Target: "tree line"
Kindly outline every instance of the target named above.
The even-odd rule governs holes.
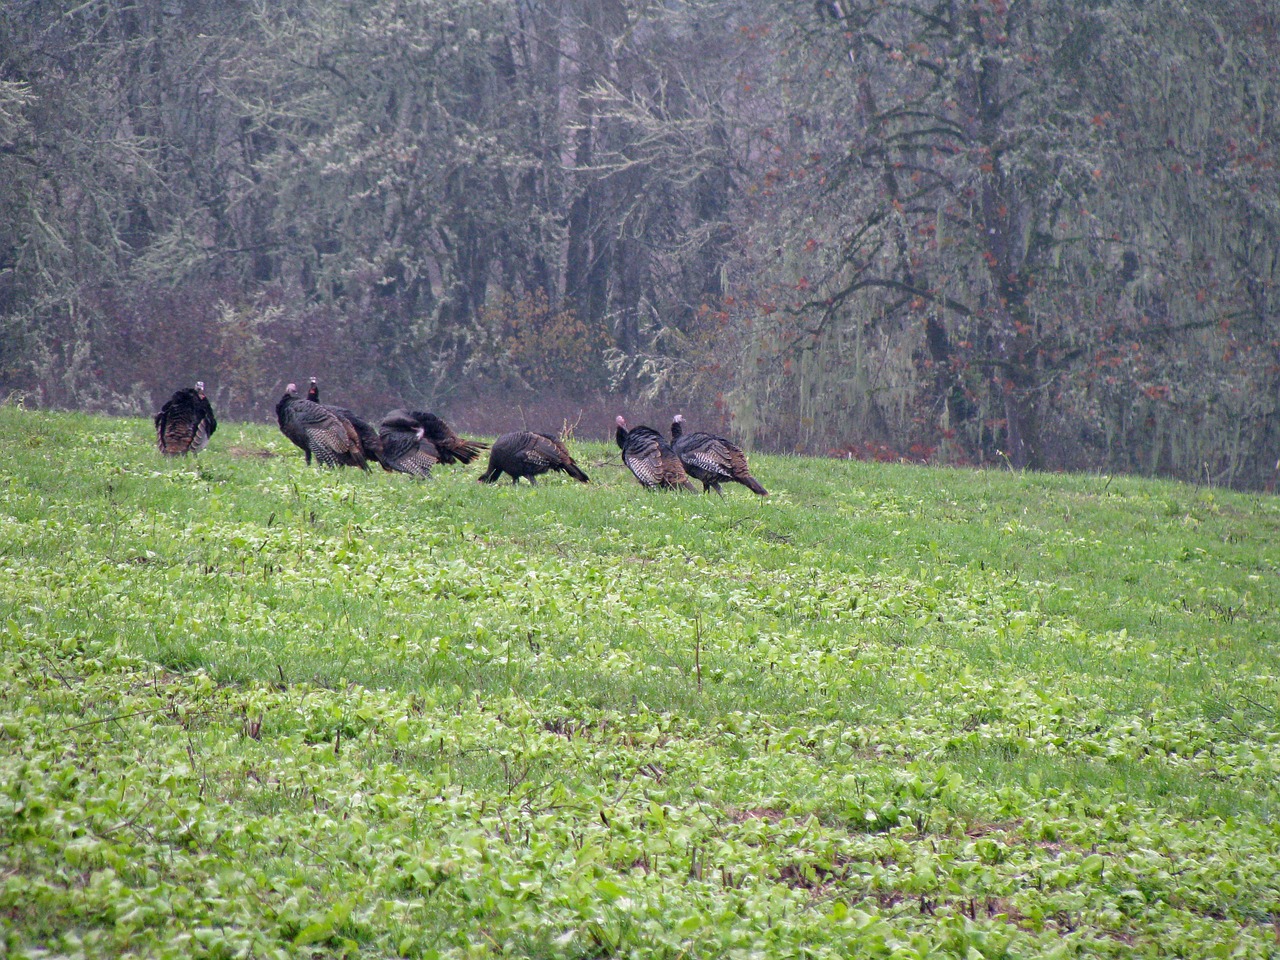
[[[467,390],[526,400],[611,394],[715,413],[750,445],[770,449],[1038,468],[1129,470],[1257,489],[1274,485],[1280,453],[1280,325],[1278,321],[1280,16],[1265,0],[924,0],[289,0],[11,0],[0,16],[0,389],[50,404],[147,414],[182,380],[204,379],[226,416],[266,416],[285,374],[350,382],[357,399],[447,404]]]

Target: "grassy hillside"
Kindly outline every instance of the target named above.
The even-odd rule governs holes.
[[[575,445],[595,484],[477,485],[477,468],[437,468],[436,480],[311,469],[273,428],[224,423],[200,459],[165,461],[152,449],[149,423],[1,409],[0,435],[0,928],[9,956],[710,957],[1276,955],[1280,937],[1280,500],[1129,478],[978,473],[824,460],[753,457],[767,501],[735,487],[726,498],[644,493],[605,445]]]

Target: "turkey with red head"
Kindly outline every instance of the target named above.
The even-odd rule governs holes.
[[[309,466],[313,455],[320,464],[328,467],[355,466],[368,471],[368,466],[359,435],[353,425],[318,403],[297,396],[297,384],[289,383],[284,394],[276,405],[279,428],[286,437],[303,451]]]
[[[177,390],[154,417],[158,449],[163,454],[173,456],[200,452],[206,447],[217,426],[212,407],[205,393],[204,381],[197,381],[195,387]]]
[[[683,416],[677,413],[671,425],[672,448],[679,457],[689,476],[702,482],[706,493],[713,489],[723,497],[720,482],[730,481],[740,483],[758,495],[767,496],[767,490],[751,475],[745,454],[739,446],[728,439],[703,432],[683,433]]]
[[[310,381],[306,399],[321,406],[354,428],[360,443],[361,451],[366,461],[382,463],[382,449],[378,430],[370,423],[347,408],[333,405],[320,403],[317,378],[313,376]]]
[[[622,460],[645,489],[665,489],[695,491],[679,458],[658,431],[646,426],[639,426],[628,429],[625,419],[620,415],[616,419],[616,441],[622,452]]]

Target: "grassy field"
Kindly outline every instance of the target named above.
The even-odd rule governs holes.
[[[477,485],[477,468],[437,468],[436,480],[311,469],[273,427],[224,423],[200,458],[167,462],[154,452],[149,422],[0,408],[0,957],[760,957],[1277,956],[1280,928],[1280,499],[1131,478],[956,471],[828,460],[752,457],[771,498],[645,494],[605,445],[574,445],[594,484]]]

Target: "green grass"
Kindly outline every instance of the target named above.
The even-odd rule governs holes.
[[[1280,500],[1133,478],[958,471],[756,455],[752,464],[773,497],[647,495],[606,445],[575,444],[594,484],[480,485],[474,469],[439,468],[436,480],[311,469],[273,427],[224,423],[199,459],[164,460],[152,449],[148,422],[0,409],[0,942],[10,956],[811,957],[882,956],[1274,956],[1280,919]]]

